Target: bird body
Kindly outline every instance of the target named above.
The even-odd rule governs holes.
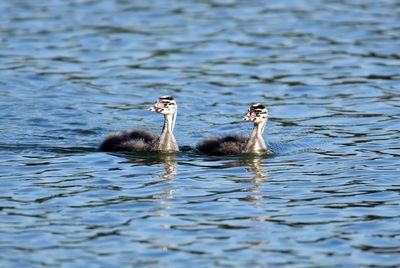
[[[172,152],[180,151],[173,133],[177,111],[177,105],[174,99],[170,96],[163,96],[158,99],[154,105],[149,108],[150,111],[156,112],[164,115],[164,124],[163,129],[159,137],[147,130],[137,130],[135,129],[127,131],[120,131],[111,133],[104,139],[99,148],[100,151],[114,152],[118,151],[137,152],[155,152],[159,151]]]
[[[264,131],[265,125],[268,119],[268,111],[264,105],[258,103],[251,106],[243,120],[246,121],[250,121],[254,122],[254,126],[250,136],[249,137],[239,136],[237,135],[221,137],[215,137],[209,138],[203,141],[196,146],[197,150],[207,155],[228,155],[244,153],[263,153],[267,151],[267,147],[262,135]]]
[[[128,131],[122,131],[114,132],[108,135],[101,144],[99,150],[102,151],[122,151],[137,152],[154,151],[157,139],[157,136],[150,131],[133,129]]]
[[[214,137],[208,138],[197,145],[197,149],[201,152],[207,155],[226,155],[237,154],[242,153],[245,149],[249,138],[242,136],[238,136],[236,135],[234,136]]]

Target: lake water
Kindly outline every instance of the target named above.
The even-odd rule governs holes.
[[[335,267],[400,267],[400,133],[400,2],[395,0],[339,0],[245,1],[237,0],[181,1],[177,0],[133,1],[116,0],[44,1],[0,1],[0,4],[0,245],[0,267]],[[137,127],[160,133],[163,117],[146,110],[160,95],[172,94],[180,105],[175,131],[178,144],[192,146],[208,136],[234,134],[248,135],[252,126],[241,121],[250,103],[261,102],[269,108],[270,117],[264,136],[274,154],[266,157],[207,157],[194,152],[181,152],[174,155],[134,155],[101,153],[96,150],[99,143],[109,132]]]

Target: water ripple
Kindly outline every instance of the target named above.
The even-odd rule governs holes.
[[[399,3],[393,0],[377,1],[250,1],[230,0],[137,2],[133,1],[2,1],[0,23],[0,181],[3,191],[0,195],[1,267],[77,267],[90,265],[96,267],[133,266],[214,267],[315,267],[323,264],[329,267],[398,267],[399,237],[399,117]],[[251,126],[240,121],[250,104],[260,101],[269,107],[270,116],[265,135],[272,154],[264,157],[206,157],[195,152],[183,152],[168,156],[125,154],[106,154],[96,151],[102,138],[111,131],[140,127],[159,133],[163,118],[145,111],[157,96],[172,94],[180,104],[175,136],[181,145],[193,146],[204,137],[229,134],[249,135]]]

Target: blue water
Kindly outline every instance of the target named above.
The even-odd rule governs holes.
[[[354,267],[400,267],[400,178],[400,86],[400,3],[395,0],[374,1],[370,0],[326,1],[319,0],[253,1],[228,0],[200,1],[110,1],[44,1],[0,1],[0,4],[0,255],[0,267]],[[137,127],[160,133],[163,117],[146,110],[160,95],[173,94],[179,105],[175,134],[179,144],[192,146],[208,136],[234,134],[249,135],[251,125],[240,122],[249,105],[259,101],[269,108],[270,117],[264,136],[274,154],[264,157],[210,157],[191,152],[182,152],[172,155],[109,154],[95,151],[100,142],[109,132]]]

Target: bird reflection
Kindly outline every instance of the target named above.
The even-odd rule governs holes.
[[[253,174],[251,181],[256,184],[259,185],[264,181],[265,181],[268,176],[267,172],[264,169],[262,163],[263,165],[263,161],[265,158],[261,155],[251,155],[244,157],[225,164],[221,167],[223,168],[238,167],[245,167],[246,171]]]
[[[248,201],[255,201],[263,199],[260,188],[267,179],[268,178],[268,174],[263,167],[263,161],[265,158],[261,155],[250,155],[243,158],[226,164],[227,167],[245,167],[245,170],[253,175],[251,178],[251,181],[254,185],[254,187],[244,189],[251,194],[242,199]],[[240,182],[248,182],[248,179],[244,180],[240,178]]]
[[[159,174],[160,178],[167,181],[175,179],[175,176],[177,172],[177,168],[176,155],[172,153],[160,153],[162,154],[152,155],[154,154],[138,156],[133,157],[129,157],[130,162],[134,163],[137,165],[157,165],[162,164],[164,169],[164,171]]]
[[[162,163],[164,168],[164,172],[160,174],[160,177],[164,179],[165,180],[171,180],[175,179],[175,176],[177,172],[177,165],[176,158],[175,154],[166,154],[162,156],[161,156],[159,160],[160,160],[160,163]]]
[[[244,160],[244,164],[248,167],[245,169],[249,172],[253,173],[255,175],[252,177],[252,181],[257,185],[260,186],[261,183],[266,180],[267,176],[267,172],[263,169],[262,162],[263,158],[260,156],[252,156]]]
[[[249,192],[251,194],[241,199],[247,201],[252,201],[261,200],[263,197],[260,188],[267,179],[268,178],[268,174],[263,167],[263,163],[266,158],[265,155],[240,155],[240,156],[233,158],[233,160],[222,164],[217,166],[207,166],[211,168],[227,169],[235,167],[244,167],[245,170],[252,175],[250,181],[247,176],[242,176],[242,174],[237,177],[236,176],[232,178],[235,182],[240,183],[248,184],[250,182],[253,184],[253,187],[242,189],[241,191]],[[222,161],[226,159],[221,159],[217,158],[212,161]]]
[[[251,180],[254,184],[254,187],[249,188],[248,191],[250,193],[246,198],[246,200],[253,201],[255,201],[263,199],[263,196],[261,191],[260,188],[261,187],[263,182],[267,179],[267,173],[264,169],[262,165],[264,159],[260,156],[252,156],[243,160],[244,164],[247,166],[246,169],[248,172],[253,174],[253,176]]]
[[[174,180],[177,173],[177,168],[176,155],[173,153],[162,153],[158,154],[146,154],[140,157],[136,156],[130,158],[130,161],[135,163],[137,165],[162,165],[163,169],[162,171],[157,173],[161,180],[154,182],[148,183],[147,186],[158,184],[164,184],[167,182]],[[169,189],[167,185],[166,188],[160,193],[153,196],[160,200],[172,199],[176,191],[175,189]]]

